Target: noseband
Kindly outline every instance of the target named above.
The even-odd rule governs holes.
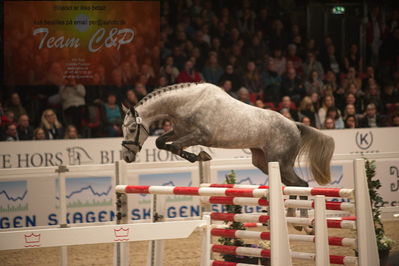
[[[135,112],[135,117],[137,126],[136,131],[137,129],[137,133],[134,141],[130,140],[126,140],[122,141],[122,146],[124,147],[131,152],[135,152],[134,151],[132,146],[138,146],[139,148],[139,152],[142,148],[142,146],[139,141],[140,140],[140,136],[141,128],[144,130],[148,137],[149,133],[147,129],[146,129],[142,123],[142,120],[136,110]]]

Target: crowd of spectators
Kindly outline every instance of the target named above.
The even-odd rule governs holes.
[[[399,126],[399,11],[395,10],[388,11],[383,22],[380,8],[375,7],[371,9],[367,26],[367,52],[364,59],[361,55],[358,43],[347,43],[347,55],[339,56],[336,50],[336,39],[327,35],[319,45],[312,36],[306,36],[302,27],[287,16],[266,5],[264,1],[161,1],[161,20],[160,47],[151,52],[159,52],[161,64],[159,70],[154,68],[153,57],[149,60],[138,54],[131,53],[111,74],[112,86],[105,86],[101,69],[94,73],[92,82],[86,86],[71,78],[64,79],[56,94],[45,98],[45,104],[37,108],[33,100],[21,101],[21,91],[10,91],[0,100],[1,140],[35,140],[89,137],[121,137],[121,122],[124,117],[119,105],[122,101],[134,105],[154,88],[182,82],[208,82],[218,85],[231,96],[250,105],[279,112],[285,117],[321,129],[332,129],[395,126]],[[173,127],[169,121],[160,121],[150,131],[157,136]]]

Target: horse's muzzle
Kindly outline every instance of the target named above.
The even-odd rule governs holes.
[[[136,157],[135,153],[134,153],[130,151],[123,151],[122,154],[122,156],[125,162],[129,163],[134,162]]]

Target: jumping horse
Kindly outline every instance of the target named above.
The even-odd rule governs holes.
[[[297,156],[303,154],[307,155],[309,166],[314,179],[319,184],[326,184],[330,182],[330,163],[334,149],[334,143],[333,139],[314,128],[289,120],[277,112],[258,108],[244,103],[232,97],[219,87],[208,83],[183,83],[160,88],[150,93],[134,106],[121,106],[126,114],[122,127],[124,138],[122,142],[122,156],[126,162],[134,162],[136,153],[140,151],[149,134],[149,128],[156,120],[169,119],[173,125],[173,130],[165,133],[156,139],[157,148],[169,151],[191,162],[211,160],[211,156],[204,151],[194,154],[184,150],[187,147],[198,145],[218,148],[241,149],[250,149],[252,156],[252,164],[268,175],[268,162],[279,162],[282,181],[286,186],[297,186],[308,187],[307,183],[296,174],[293,167]],[[301,210],[301,216],[306,216],[306,210]],[[294,216],[294,210],[289,210],[289,215]]]

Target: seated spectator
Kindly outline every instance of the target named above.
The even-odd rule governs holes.
[[[367,88],[369,79],[371,78],[375,80],[377,80],[377,76],[376,76],[374,67],[372,66],[367,66],[366,71],[362,79],[362,90],[365,90]]]
[[[324,124],[328,109],[331,107],[335,106],[334,102],[334,98],[330,95],[326,95],[323,99],[322,101],[322,105],[318,112],[318,114],[320,121],[320,122],[323,126]]]
[[[286,56],[287,61],[292,61],[296,72],[300,77],[303,73],[303,62],[301,58],[297,55],[297,48],[295,44],[292,44],[288,45],[288,51],[287,58]]]
[[[285,117],[291,120],[293,120],[293,119],[288,109],[286,108],[282,108],[279,112]]]
[[[324,124],[323,125],[323,129],[335,129],[335,121],[331,118],[327,117],[325,120]]]
[[[236,92],[242,85],[242,81],[240,75],[239,76],[236,72],[235,74],[234,66],[231,64],[227,64],[225,68],[225,70],[220,79],[220,82],[222,82],[226,80],[230,80],[232,84],[232,91]]]
[[[311,123],[311,121],[309,117],[305,116],[303,116],[300,121],[302,123],[307,126],[312,126]]]
[[[272,59],[274,64],[274,68],[280,77],[281,76],[286,72],[286,67],[287,61],[281,49],[281,48],[277,47],[279,48],[274,49]]]
[[[232,97],[235,98],[237,98],[237,96],[232,90],[232,84],[230,80],[226,80],[222,82],[221,87],[222,89]]]
[[[355,83],[357,87],[357,88],[361,88],[362,84],[362,81],[358,74],[357,69],[353,67],[349,67],[348,71],[347,73],[343,75],[343,79],[345,77],[346,78],[348,83]]]
[[[382,111],[383,109],[380,93],[380,89],[378,85],[374,82],[372,82],[364,94],[364,104],[367,105],[370,103],[374,103],[378,108],[379,111]]]
[[[263,87],[263,82],[262,82],[260,74],[257,68],[255,63],[252,61],[248,61],[246,71],[243,77],[243,85],[248,89],[250,93],[258,93],[262,91]]]
[[[104,104],[103,103],[104,110],[105,130],[106,136],[111,137],[115,137],[122,136],[121,124],[122,122],[122,114],[118,104],[117,105],[116,99],[116,95],[111,93],[112,94],[109,94]]]
[[[352,115],[356,117],[356,119],[360,119],[358,118],[363,117],[361,115],[356,113],[356,110],[354,105],[352,104],[347,104],[345,107],[343,114],[343,119],[345,120],[348,116]]]
[[[165,120],[162,121],[162,127],[160,129],[156,129],[153,134],[155,136],[159,136],[165,134],[167,132],[171,131],[173,129],[172,124],[170,120],[165,119]]]
[[[78,139],[79,137],[76,127],[72,125],[68,125],[66,129],[64,139]]]
[[[298,106],[301,99],[301,98],[305,96],[306,92],[304,86],[301,79],[297,74],[295,69],[293,68],[289,68],[285,74],[283,75],[281,85],[281,94],[285,96],[289,96],[295,103]]]
[[[10,111],[14,113],[15,117],[15,119],[18,119],[20,115],[25,114],[27,114],[26,110],[23,106],[21,102],[19,94],[17,92],[13,92],[10,96],[9,101],[6,103],[5,108],[6,111]]]
[[[242,87],[238,90],[237,95],[237,99],[247,104],[253,105],[252,104],[250,101],[250,95],[249,90],[244,87]]]
[[[139,101],[144,98],[147,94],[148,93],[147,90],[146,86],[143,83],[137,82],[134,87],[134,91]]]
[[[347,93],[345,99],[345,103],[346,105],[351,104],[355,106],[355,109],[357,114],[361,114],[363,109],[362,107],[363,105],[361,100],[356,98],[356,96],[352,93],[348,92],[350,93]]]
[[[383,117],[377,113],[377,109],[375,104],[373,103],[369,103],[366,108],[366,112],[365,116],[361,119],[359,121],[359,127],[362,128],[366,128],[381,127],[385,126],[385,122]]]
[[[282,99],[282,100],[279,105],[279,110],[283,109],[284,108],[288,110],[290,114],[290,117],[295,121],[299,121],[298,112],[294,109],[296,108],[294,103],[291,100],[289,96],[284,96]]]
[[[160,74],[167,77],[168,79],[172,84],[176,82],[175,81],[179,74],[179,70],[178,69],[174,64],[174,59],[172,56],[168,56],[165,60],[165,64],[160,68]]]
[[[74,127],[80,128],[81,124],[81,119],[85,109],[85,96],[86,92],[85,88],[82,84],[78,84],[74,78],[69,78],[71,79],[66,79],[64,84],[59,87],[59,94],[61,98],[61,102],[64,113],[64,119],[66,124],[70,124],[76,126]]]
[[[282,81],[281,76],[279,76],[275,68],[274,60],[270,58],[269,58],[267,62],[266,68],[262,73],[262,83],[264,101],[267,102],[272,102],[276,105],[278,104],[281,98],[280,94],[281,92],[281,83]]]
[[[382,94],[381,95],[381,100],[383,107],[383,112],[389,114],[390,114],[394,111],[396,106],[399,106],[399,90],[398,92],[394,85],[386,85]]]
[[[322,64],[325,71],[331,71],[336,75],[338,75],[341,71],[341,69],[339,61],[335,53],[335,46],[332,44],[331,44],[327,46],[327,50],[325,55],[323,59],[322,57]]]
[[[88,104],[97,104],[101,103],[105,90],[105,84],[101,79],[101,75],[97,72],[95,72],[90,83],[91,84],[86,85],[85,87],[86,91],[85,98],[85,102]]]
[[[348,71],[350,67],[355,67],[353,68],[359,69],[359,72],[362,72],[363,60],[361,56],[360,55],[358,47],[356,44],[351,44],[349,51],[349,52],[346,57],[345,55],[344,62],[344,66],[346,71]]]
[[[345,118],[344,125],[345,123],[345,128],[356,128],[358,127],[357,123],[357,119],[355,115],[349,115]]]
[[[176,79],[176,83],[196,82],[200,82],[202,79],[202,78],[201,74],[194,69],[193,61],[189,60],[187,61],[186,61],[184,65],[184,69],[181,71]]]
[[[19,138],[19,140],[32,140],[33,138],[33,129],[30,125],[29,123],[29,119],[28,115],[24,114],[23,114],[19,116],[17,129]]]
[[[266,107],[264,103],[261,99],[257,99],[255,102],[255,106],[262,109],[266,109],[264,108]]]
[[[324,70],[321,63],[315,59],[317,58],[313,52],[308,52],[307,55],[307,59],[305,62],[303,66],[304,72],[304,77],[305,79],[309,79],[313,71],[315,71],[318,73],[318,77],[322,80],[324,77]]]
[[[138,99],[134,90],[130,89],[126,91],[126,105],[134,106],[138,103]]]
[[[64,130],[62,125],[58,120],[56,113],[51,109],[46,109],[42,114],[40,127],[44,129],[45,130],[46,138],[51,140],[56,139],[62,139],[64,135]]]
[[[3,139],[5,141],[17,141],[19,140],[18,131],[17,133],[17,128],[16,124],[12,123],[9,124],[5,126],[5,127]]]
[[[165,76],[159,76],[158,80],[157,85],[156,87],[158,88],[165,87],[171,84]]]
[[[399,114],[393,114],[391,118],[391,126],[394,127],[399,127]]]
[[[314,110],[317,114],[321,106],[320,99],[320,98],[319,94],[315,93],[312,93],[310,96],[310,98],[312,102],[314,109]]]
[[[343,121],[338,109],[334,106],[330,107],[329,107],[327,111],[326,117],[331,118],[335,121],[335,128],[338,129],[343,129],[344,127],[344,121]]]
[[[298,115],[300,120],[302,120],[303,117],[308,117],[310,120],[310,124],[311,126],[316,128],[320,128],[320,125],[318,115],[313,104],[312,100],[309,96],[305,96],[302,100],[300,104],[299,109]]]
[[[315,92],[316,93],[317,93],[320,95],[324,95],[323,90],[324,90],[324,86],[323,82],[319,76],[319,73],[316,71],[312,71],[308,80],[304,84],[307,96],[308,95],[310,95]]]
[[[44,129],[40,127],[39,127],[35,129],[34,128],[33,135],[33,140],[46,140],[47,138],[46,139],[46,134]]]
[[[202,71],[202,74],[206,82],[207,81],[208,82],[216,85],[220,79],[223,73],[223,68],[219,65],[218,60],[217,54],[214,52],[210,52],[209,55],[208,59]]]

